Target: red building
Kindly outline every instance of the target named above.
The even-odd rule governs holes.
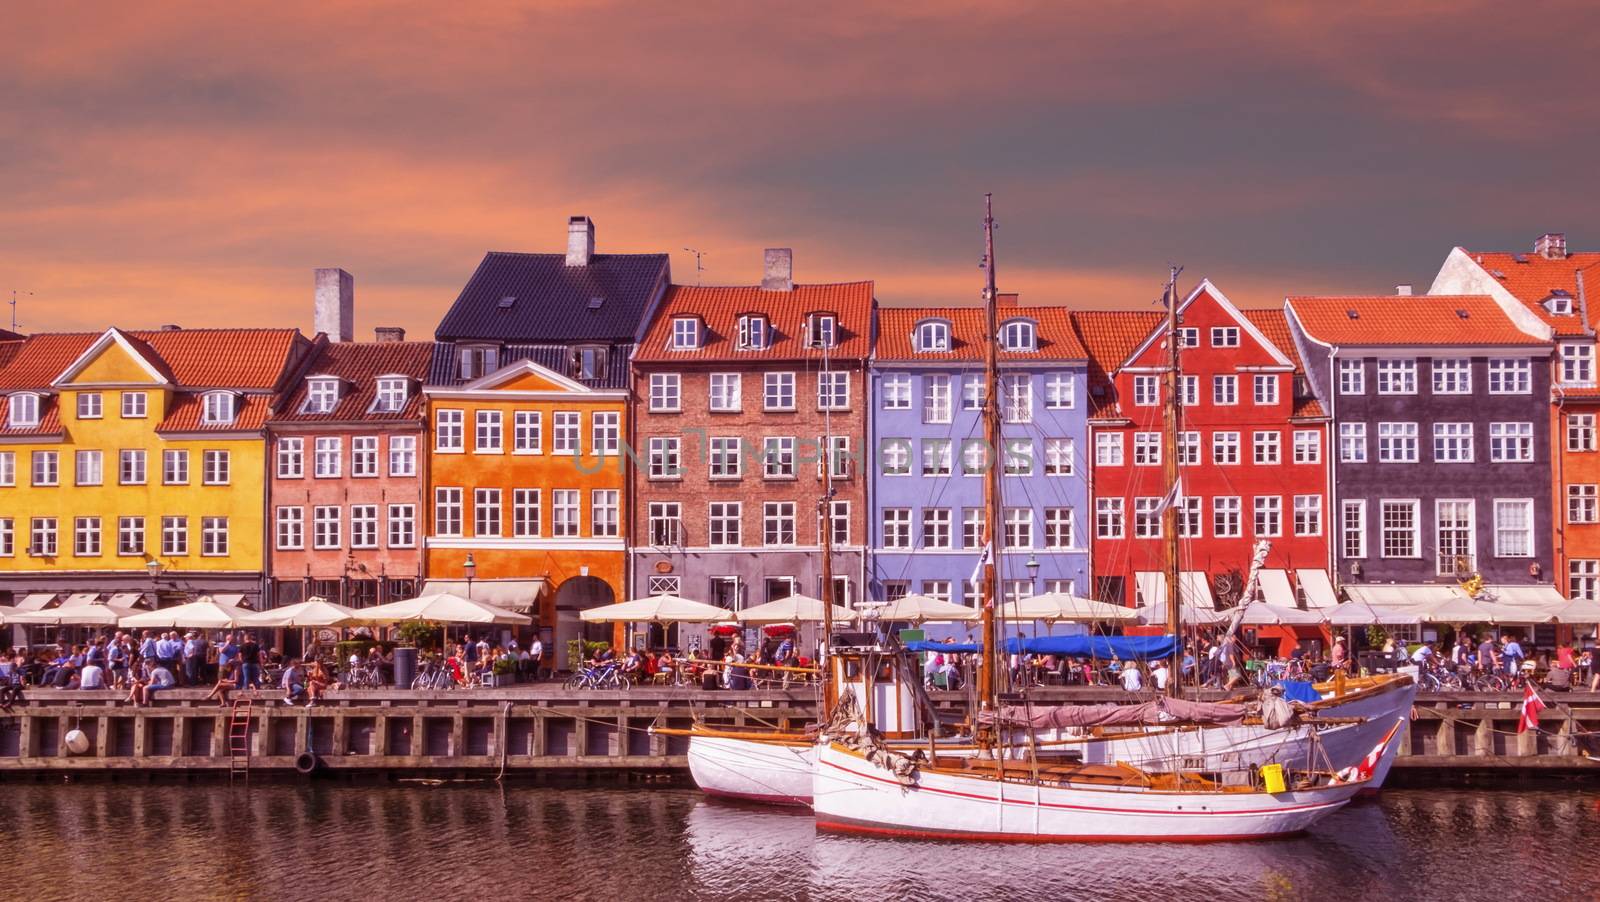
[[[1203,281],[1180,305],[1180,551],[1180,589],[1185,604],[1208,610],[1238,602],[1257,539],[1272,545],[1260,586],[1265,600],[1283,605],[1335,603],[1327,570],[1327,416],[1310,392],[1281,310],[1239,310],[1210,281]],[[1090,442],[1093,550],[1096,597],[1110,602],[1143,607],[1160,606],[1165,598],[1165,548],[1159,504],[1168,491],[1162,468],[1163,380],[1168,356],[1164,313],[1080,310],[1072,318],[1090,355]],[[1291,639],[1294,632],[1273,627],[1259,637]],[[1308,627],[1299,638],[1320,639],[1322,631]]]

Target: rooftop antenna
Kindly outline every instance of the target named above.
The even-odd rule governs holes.
[[[10,331],[16,332],[19,324],[17,318],[17,314],[18,298],[19,294],[27,296],[33,296],[35,292],[27,291],[20,291],[12,288],[9,303],[10,309]]]
[[[694,256],[696,263],[696,284],[698,287],[701,283],[701,274],[703,270],[702,259],[705,253],[693,248],[685,247],[682,249]]]

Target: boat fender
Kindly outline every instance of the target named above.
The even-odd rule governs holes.
[[[1268,692],[1262,699],[1262,706],[1261,715],[1263,724],[1267,729],[1274,730],[1281,729],[1290,725],[1295,721],[1296,715],[1294,709],[1284,698],[1280,692]]]
[[[312,751],[308,750],[296,757],[294,766],[296,771],[303,776],[309,776],[323,767],[323,760]]]

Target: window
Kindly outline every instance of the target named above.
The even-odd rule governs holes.
[[[1414,422],[1379,422],[1378,435],[1378,461],[1386,463],[1414,463],[1419,461],[1419,449],[1418,424]]]
[[[169,485],[184,485],[189,483],[189,452],[185,450],[164,450],[163,455],[163,483]]]
[[[309,414],[325,414],[331,412],[336,406],[338,399],[338,380],[331,378],[314,378],[308,380],[306,398],[302,407],[302,412]]]
[[[951,348],[951,336],[949,324],[941,321],[923,321],[916,326],[916,340],[917,350],[921,352],[948,352]]]
[[[825,370],[817,372],[818,410],[847,410],[849,406],[849,373],[845,371],[832,371]]]
[[[376,380],[376,395],[371,412],[380,413],[398,413],[406,406],[409,393],[408,380],[400,377],[383,377]]]
[[[1320,462],[1320,433],[1315,430],[1296,430],[1293,434],[1293,458],[1295,464],[1316,464]]]
[[[1275,537],[1282,535],[1282,496],[1255,496],[1254,501],[1254,534],[1258,537]]]
[[[1465,577],[1475,571],[1474,554],[1474,503],[1470,500],[1441,500],[1436,503],[1436,547],[1437,551],[1436,574],[1443,576]]]
[[[1211,327],[1210,332],[1211,346],[1215,348],[1227,348],[1238,347],[1240,342],[1240,333],[1238,327]]]
[[[738,338],[737,349],[742,350],[761,350],[767,347],[768,339],[767,321],[765,317],[757,315],[744,315],[738,319]]]
[[[834,479],[850,478],[852,458],[850,450],[850,437],[835,435],[828,437],[826,446],[828,469],[827,475]],[[823,461],[818,461],[818,479],[823,478]],[[820,452],[824,447],[823,440],[819,436],[817,445]]]
[[[1031,439],[1006,439],[1005,475],[1012,476],[1031,476],[1034,472],[1034,459],[1033,444]]]
[[[903,438],[884,438],[880,444],[880,469],[883,476],[902,476],[909,475],[911,471],[910,455],[911,451],[911,440]]]
[[[575,490],[556,489],[551,491],[552,507],[552,534],[557,537],[572,537],[580,534],[579,492]]]
[[[146,453],[143,449],[128,449],[119,452],[119,480],[122,485],[141,485],[147,482]]]
[[[1367,459],[1367,432],[1365,423],[1339,423],[1340,461],[1344,463],[1365,463]]]
[[[591,429],[592,453],[601,456],[612,456],[620,454],[620,412],[612,411],[597,411],[591,414]]]
[[[1419,502],[1412,500],[1401,501],[1381,500],[1380,504],[1381,552],[1383,558],[1420,558],[1419,541],[1419,519],[1418,514]]]
[[[1258,465],[1275,465],[1281,463],[1281,432],[1274,431],[1254,431],[1253,436],[1253,462]]]
[[[1074,534],[1072,512],[1071,508],[1061,507],[1051,507],[1044,510],[1044,546],[1048,549],[1069,549],[1074,547]]]
[[[1346,558],[1363,558],[1367,557],[1365,522],[1366,502],[1362,500],[1346,500],[1341,503],[1341,555]]]
[[[1074,472],[1074,449],[1072,440],[1063,438],[1047,438],[1044,443],[1045,459],[1045,476],[1072,476]]]
[[[1160,466],[1162,457],[1161,452],[1161,434],[1156,432],[1136,432],[1133,436],[1133,461],[1135,466]]]
[[[228,450],[203,450],[202,455],[202,462],[203,470],[202,477],[204,485],[226,485],[230,483],[231,455]]]
[[[101,521],[99,517],[77,517],[74,521],[74,547],[73,552],[75,556],[86,557],[98,556],[102,553],[101,532]]]
[[[394,477],[410,477],[416,475],[416,466],[417,446],[416,435],[391,435],[389,439],[389,476]]]
[[[1574,559],[1569,561],[1569,584],[1568,599],[1594,600],[1600,599],[1600,560],[1592,559]]]
[[[1569,414],[1567,420],[1566,439],[1568,452],[1595,451],[1597,446],[1596,439],[1595,418],[1594,414]]]
[[[1364,393],[1364,362],[1359,359],[1342,359],[1339,363],[1339,394],[1344,395],[1359,395]]]
[[[1240,447],[1240,433],[1231,431],[1219,431],[1212,434],[1212,451],[1213,463],[1219,465],[1235,465],[1239,463]]]
[[[341,475],[342,465],[342,438],[335,436],[331,437],[315,437],[314,442],[314,450],[313,473],[315,478],[336,478]]]
[[[1096,539],[1122,539],[1125,531],[1124,500],[1120,498],[1096,498]]]
[[[789,411],[795,409],[795,372],[770,372],[764,374],[763,385],[763,409],[770,411]]]
[[[501,508],[502,496],[501,490],[497,488],[475,488],[473,497],[474,507],[474,535],[482,537],[497,537],[501,535],[503,521]]]
[[[514,488],[512,494],[513,536],[519,538],[537,537],[541,535],[541,507],[540,490],[532,488]]]
[[[1380,395],[1415,394],[1417,390],[1417,364],[1415,360],[1403,359],[1380,359],[1377,363],[1377,390]]]
[[[807,328],[807,346],[813,348],[834,348],[837,344],[837,321],[833,315],[817,313],[808,315]]]
[[[436,413],[436,451],[459,452],[464,448],[464,411],[457,409],[438,409]]]
[[[672,350],[697,350],[700,345],[700,322],[698,318],[692,317],[675,317],[672,323],[671,346]]]
[[[1270,375],[1256,374],[1253,378],[1253,404],[1258,405],[1277,405],[1279,397],[1279,376],[1274,374]]]
[[[1473,424],[1469,422],[1437,422],[1433,428],[1433,457],[1436,462],[1445,463],[1469,463],[1474,461]]]
[[[499,368],[498,348],[491,346],[472,346],[459,348],[459,377],[470,380],[493,372]]]
[[[57,519],[52,517],[35,517],[30,520],[30,553],[35,556],[50,557],[56,556],[58,552],[57,533]]]
[[[912,378],[910,374],[904,373],[889,373],[882,376],[881,387],[881,407],[885,410],[909,410],[911,406],[911,390]]]
[[[1162,499],[1157,497],[1139,497],[1134,499],[1134,537],[1139,538],[1159,538],[1163,536],[1162,517],[1159,508]]]
[[[653,437],[648,440],[647,451],[648,477],[653,480],[670,479],[682,479],[681,458],[681,439],[675,436],[670,437]]]
[[[1095,434],[1095,466],[1120,466],[1124,463],[1123,442],[1123,437],[1121,433],[1107,432],[1100,432]]]
[[[76,402],[78,419],[98,419],[103,417],[103,396],[98,392],[78,392]]]
[[[1494,503],[1495,552],[1497,557],[1508,558],[1521,558],[1534,556],[1533,531],[1533,503],[1531,499],[1504,500],[1496,499]]]
[[[1568,521],[1572,523],[1593,523],[1600,522],[1600,486],[1593,484],[1572,484],[1567,487]]]
[[[711,437],[709,441],[710,452],[709,461],[709,477],[713,479],[736,479],[742,476],[741,446],[740,439],[736,437]]]
[[[1134,402],[1136,406],[1157,406],[1160,402],[1160,388],[1159,377],[1152,375],[1135,375],[1133,384],[1134,390]]]
[[[100,485],[103,481],[103,455],[101,451],[95,450],[85,450],[75,452],[75,484],[81,486]]]
[[[313,547],[317,549],[339,549],[342,545],[342,509],[337,506],[315,506],[313,510]]]
[[[1195,348],[1200,346],[1199,327],[1181,327],[1177,329],[1178,335],[1179,348]]]
[[[926,476],[951,476],[953,469],[953,447],[951,439],[923,439],[921,446],[922,474]]]
[[[950,376],[943,374],[924,374],[923,379],[923,423],[950,423],[952,418]]]
[[[986,377],[981,374],[972,374],[961,377],[962,410],[980,411],[985,407],[987,395]]]
[[[1586,385],[1594,383],[1594,344],[1585,344],[1569,343],[1561,345],[1561,378],[1564,383]]]
[[[32,451],[31,456],[31,486],[54,486],[58,484],[59,477],[58,468],[58,452],[52,451]]]
[[[376,505],[352,505],[350,509],[350,548],[369,549],[378,547],[378,509]]]
[[[962,508],[962,537],[963,547],[971,549],[979,549],[983,544],[983,536],[986,518],[984,508]]]
[[[796,542],[796,504],[792,502],[763,502],[763,544],[767,546],[793,546]]]
[[[657,547],[676,547],[682,545],[681,505],[677,502],[651,502],[648,506],[648,534],[650,544]]]
[[[1075,382],[1071,373],[1052,372],[1045,376],[1045,409],[1072,409],[1075,405]]]
[[[951,602],[952,584],[951,580],[922,580],[922,594],[943,602]]]
[[[595,346],[581,346],[573,348],[570,363],[572,377],[590,382],[606,378],[608,370],[608,351],[605,347]]]
[[[591,534],[597,537],[616,537],[620,535],[620,491],[615,489],[598,489],[591,492]]]
[[[477,410],[475,416],[474,453],[503,453],[503,413],[498,410]]]
[[[542,454],[542,411],[513,411],[513,454]],[[498,442],[500,426],[500,420],[497,412],[493,428],[497,443],[494,451],[499,451]],[[391,448],[395,439],[391,437]]]
[[[1002,348],[1007,351],[1020,352],[1031,352],[1036,350],[1035,326],[1032,322],[1024,320],[1014,320],[1002,324],[1000,328],[1000,339]]]
[[[0,486],[10,487],[16,485],[16,451],[0,451]]]
[[[884,508],[882,512],[883,544],[886,549],[910,550],[912,546],[911,521],[911,510],[907,508]]]
[[[142,391],[128,391],[120,393],[121,416],[124,418],[143,418],[147,416],[147,393]]]
[[[235,417],[236,398],[232,393],[216,391],[203,394],[202,424],[231,424]]]
[[[276,546],[279,550],[296,550],[304,548],[304,508],[296,506],[281,506],[276,508],[275,524]],[[166,529],[164,524],[164,534]]]
[[[1197,431],[1186,431],[1178,434],[1178,444],[1177,448],[1178,462],[1180,466],[1191,466],[1199,464],[1201,452],[1201,433]]]
[[[580,454],[580,429],[581,413],[573,411],[558,411],[553,413],[553,439],[552,454],[575,456]]]
[[[1463,358],[1445,358],[1432,360],[1432,388],[1434,394],[1471,394],[1471,379],[1470,360]]]
[[[1212,499],[1213,523],[1213,535],[1218,538],[1233,538],[1242,536],[1242,500],[1236,496],[1217,496]]]
[[[741,546],[741,504],[737,502],[714,502],[709,505],[709,544],[714,547]]]
[[[162,539],[162,554],[170,556],[186,556],[188,552],[188,518],[184,516],[163,516],[161,521]],[[296,548],[301,547],[297,543]]]
[[[963,463],[962,468],[963,476],[976,476],[987,472],[989,464],[989,449],[985,441],[981,439],[965,439],[962,443],[961,450]]]
[[[1213,380],[1213,403],[1217,405],[1237,405],[1238,379],[1237,375],[1214,375]]]
[[[711,373],[709,379],[709,392],[708,407],[711,412],[739,412],[742,407],[742,378],[740,373]]]
[[[388,537],[387,546],[394,548],[405,548],[414,547],[416,543],[416,507],[412,504],[390,504],[387,513]]]
[[[1179,406],[1184,407],[1199,407],[1199,377],[1194,375],[1181,375],[1178,383],[1179,391]]]
[[[653,412],[676,412],[681,410],[681,376],[676,373],[651,373],[649,379],[649,409]]]
[[[1187,538],[1202,538],[1202,499],[1198,497],[1184,497],[1177,500],[1177,520],[1179,537]]]
[[[835,500],[830,504],[832,531],[831,539],[834,545],[848,545],[850,540],[850,502],[846,500]]]
[[[460,537],[463,533],[463,490],[458,487],[435,487],[435,515],[434,530],[437,535],[447,537]]]
[[[1531,361],[1526,359],[1492,358],[1488,361],[1489,394],[1532,394],[1532,380]]]
[[[1491,462],[1530,462],[1534,460],[1533,423],[1490,423],[1490,442]]]
[[[1320,535],[1322,531],[1322,497],[1318,495],[1295,495],[1293,500],[1294,532],[1296,536],[1313,536]]]
[[[1033,510],[1029,508],[1006,508],[1003,513],[1004,521],[1004,548],[1033,548],[1033,533],[1034,523]]]
[[[201,524],[202,536],[202,555],[216,557],[229,555],[229,522],[227,517],[204,517]]]

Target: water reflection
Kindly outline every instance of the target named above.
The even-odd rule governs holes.
[[[640,898],[749,899],[1108,899],[1192,898],[1237,899],[1390,898],[1426,887],[1436,898],[1483,897],[1482,888],[1516,885],[1518,894],[1586,889],[1600,861],[1600,791],[1573,789],[1471,791],[1443,789],[1389,791],[1380,803],[1348,807],[1304,837],[1279,842],[1188,846],[998,846],[876,840],[815,834],[810,816],[709,802],[691,789],[648,787],[561,788],[489,784],[364,786],[327,782],[224,785],[9,784],[0,790],[0,819],[12,839],[10,855],[0,856],[0,893],[19,900],[81,899],[92,886],[130,898],[439,898],[442,894],[621,900]]]

